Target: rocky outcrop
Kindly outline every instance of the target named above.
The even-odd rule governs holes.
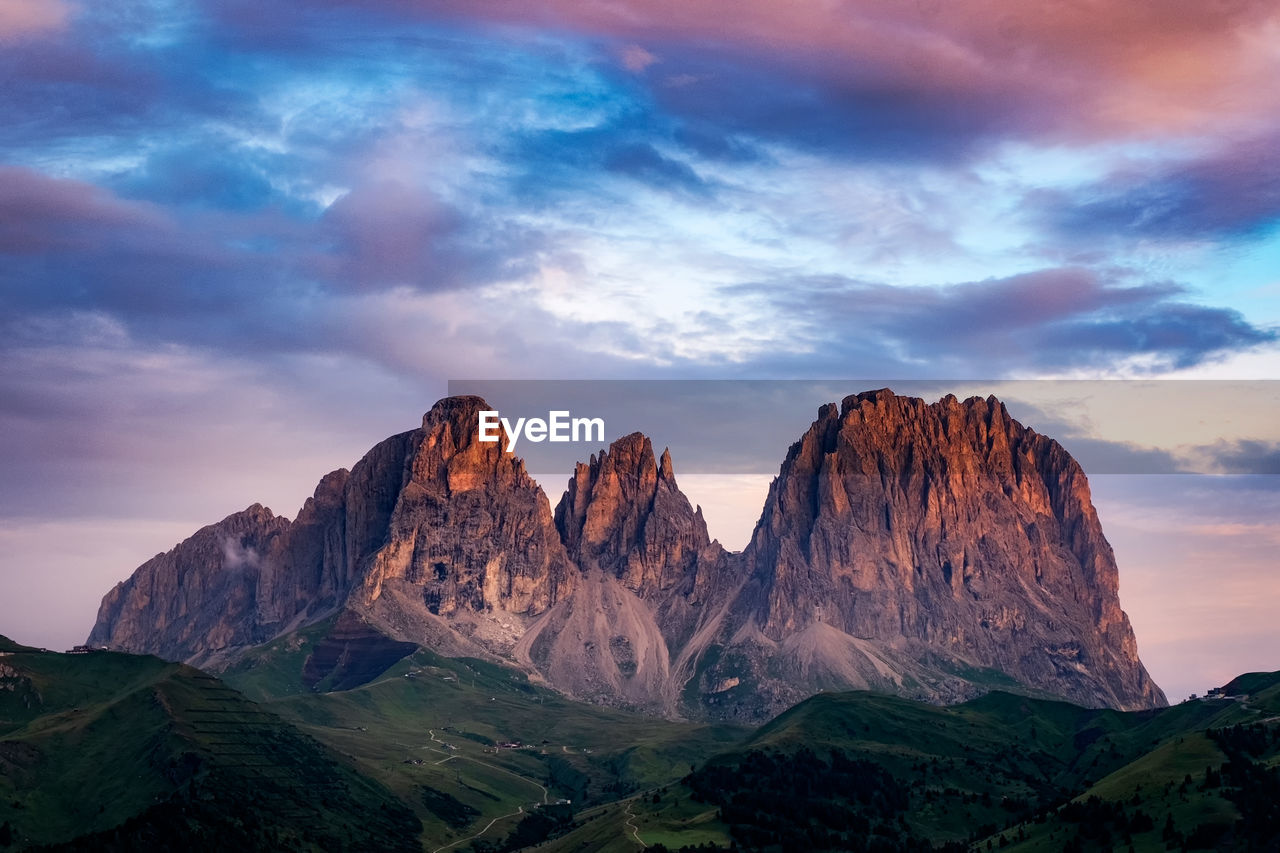
[[[656,459],[650,440],[638,432],[616,440],[608,450],[578,466],[556,510],[556,523],[570,557],[586,574],[598,571],[613,578],[650,607],[670,648],[681,648],[705,616],[704,602],[724,598],[725,585],[732,584],[729,554],[709,537],[700,506],[695,508],[677,485],[670,453],[666,450]]]
[[[392,665],[417,649],[417,644],[393,640],[378,630],[359,614],[351,610],[343,610],[330,629],[316,641],[303,665],[302,681],[310,689],[347,690],[374,680]]]
[[[266,640],[257,613],[257,591],[264,572],[264,559],[278,539],[287,532],[291,523],[258,504],[201,529],[170,551],[152,558],[105,595],[88,644],[153,654],[171,659],[198,659],[213,649],[251,645]]]
[[[502,450],[502,442],[483,443],[478,440],[477,414],[488,405],[474,396],[443,399],[424,418],[422,428],[411,440],[411,451],[380,547],[372,552],[362,570],[360,604],[373,605],[387,585],[399,582],[418,589],[429,613],[446,617],[497,610],[535,616],[572,591],[575,574],[568,562],[545,494],[526,472],[521,459]]]
[[[759,691],[781,693],[783,703],[827,680],[857,681],[932,698],[965,696],[970,670],[988,670],[1084,705],[1138,709],[1166,702],[1140,662],[1132,629],[1118,602],[1118,568],[1094,510],[1084,472],[1058,443],[1016,423],[996,398],[959,401],[951,395],[934,404],[882,390],[846,397],[841,407],[823,406],[811,427],[787,454],[744,558],[750,578],[734,608],[736,637],[724,644],[737,651],[704,672],[704,687],[734,676]],[[850,671],[851,641],[867,645],[873,660],[860,676]]]
[[[259,576],[256,591],[258,606],[256,615],[264,631],[273,634],[300,616],[329,613],[341,604],[352,580],[346,568],[346,525],[347,487],[353,483],[350,471],[340,469],[323,477],[312,496],[307,500],[294,521],[273,542],[260,564],[265,570]]]
[[[1165,702],[1139,661],[1131,627],[1119,605],[1117,566],[1093,508],[1084,472],[1059,444],[1014,421],[995,398],[927,402],[881,390],[829,404],[787,454],[746,551],[731,555],[709,538],[702,513],[680,492],[669,452],[656,455],[646,436],[630,434],[577,467],[555,511],[517,457],[477,436],[479,397],[447,398],[424,416],[421,428],[386,439],[352,468],[327,475],[292,523],[257,505],[202,530],[170,552],[151,560],[105,597],[90,643],[214,665],[232,661],[242,649],[343,611],[332,644],[308,665],[316,684],[368,675],[364,652],[383,657],[416,642],[447,655],[475,655],[515,664],[573,696],[667,714],[759,720],[821,689],[871,688],[940,702],[966,698],[992,686],[1021,686],[1089,705],[1136,709]]]
[[[570,558],[582,572],[576,592],[532,625],[514,648],[515,659],[563,690],[583,698],[671,715],[679,713],[681,668],[676,654],[706,619],[709,609],[700,605],[724,573],[728,558],[720,544],[710,540],[700,508],[693,507],[677,485],[669,451],[656,458],[649,438],[633,432],[577,468],[555,512],[555,523]]]
[[[439,644],[456,653],[482,653],[486,648],[509,649],[528,621],[572,590],[576,572],[567,559],[546,498],[518,458],[475,440],[477,413],[487,405],[477,397],[443,399],[424,416],[422,428],[381,441],[349,472],[341,469],[324,477],[293,523],[257,505],[202,530],[170,552],[148,562],[104,597],[91,637],[92,643],[215,667],[231,660],[239,650],[325,617],[348,605],[369,613],[393,635],[433,636]]]
[[[700,508],[695,510],[676,483],[668,450],[656,461],[650,439],[637,432],[615,441],[608,450],[578,465],[555,512],[555,522],[571,558],[585,569],[599,569],[619,579],[626,587],[642,598],[652,598],[680,584],[693,572],[701,552],[711,544]]]

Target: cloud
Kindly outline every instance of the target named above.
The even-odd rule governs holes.
[[[1169,283],[1123,284],[1088,268],[1057,268],[996,279],[943,286],[896,286],[832,277],[737,285],[724,288],[725,296],[756,299],[790,315],[807,319],[816,359],[845,357],[885,350],[900,355],[901,362],[934,364],[935,376],[949,364],[962,364],[1002,376],[1007,366],[1032,363],[1045,370],[1077,366],[1104,367],[1141,355],[1164,365],[1183,366],[1194,365],[1221,353],[1276,341],[1277,333],[1251,324],[1235,310],[1194,305],[1180,300],[1185,290]]]
[[[26,255],[53,250],[65,251],[99,246],[113,238],[119,239],[136,230],[156,231],[168,228],[167,218],[162,211],[151,206],[123,201],[94,185],[79,181],[57,180],[28,169],[0,166],[0,252]]]
[[[708,202],[715,199],[717,187],[702,176],[692,164],[701,152],[692,151],[666,118],[633,106],[620,116],[610,117],[582,129],[564,130],[556,128],[521,132],[500,144],[499,153],[515,174],[513,189],[521,203],[539,208],[588,194],[595,202],[591,207],[599,209],[634,205],[637,186],[676,196],[680,201]]]
[[[604,156],[603,165],[607,171],[629,176],[655,187],[680,188],[698,194],[704,193],[708,187],[690,166],[661,154],[652,145],[641,143],[616,145]]]
[[[303,207],[272,180],[291,166],[287,157],[269,154],[260,150],[244,150],[227,139],[211,133],[211,138],[161,148],[152,152],[138,167],[110,177],[106,181],[115,192],[134,200],[144,200],[167,207],[248,213],[274,206],[294,209],[303,214],[310,213],[315,204]]]
[[[634,73],[641,73],[660,60],[653,54],[639,45],[631,44],[622,48],[619,52],[619,58],[624,68]]]
[[[258,91],[240,87],[240,78],[209,45],[197,26],[189,26],[188,13],[171,5],[132,0],[115,3],[91,3],[77,8],[77,13],[55,37],[23,39],[5,44],[0,53],[0,114],[7,118],[0,126],[0,147],[30,163],[65,162],[65,158],[103,161],[109,168],[127,167],[155,145],[169,145],[211,117],[242,122],[254,116]]]
[[[1280,145],[1280,135],[1273,133],[1224,143],[1208,153],[1125,165],[1096,183],[1069,190],[1033,191],[1026,200],[1032,209],[1041,211],[1046,224],[1060,233],[1087,240],[1112,238],[1215,239],[1253,236],[1280,227],[1280,167],[1274,154]]]
[[[44,319],[72,314],[106,317],[142,342],[182,342],[238,355],[246,351],[266,354],[342,351],[369,354],[380,335],[372,328],[363,340],[354,339],[341,316],[345,295],[404,288],[421,293],[475,288],[528,274],[538,260],[541,244],[538,233],[497,217],[465,213],[424,190],[391,183],[365,183],[341,197],[318,219],[301,218],[270,209],[227,213],[202,209],[194,197],[191,208],[128,200],[87,182],[52,178],[26,169],[0,168],[0,292],[6,299],[6,319],[21,329],[35,329]]]
[[[1154,132],[1202,133],[1243,123],[1280,103],[1272,85],[1278,61],[1271,47],[1280,24],[1274,5],[1263,0],[1238,0],[1212,5],[1186,0],[1161,5],[1113,3],[1060,5],[1049,11],[1007,0],[957,4],[861,0],[800,6],[761,0],[718,0],[695,4],[664,0],[582,3],[565,0],[527,5],[496,0],[449,0],[428,4],[386,0],[362,5],[358,16],[333,3],[274,3],[271,15],[249,14],[243,3],[216,3],[209,9],[229,32],[245,39],[284,39],[304,43],[320,31],[343,27],[376,30],[422,23],[492,32],[498,27],[550,31],[610,42],[622,54],[643,42],[645,54],[662,56],[664,77],[688,82],[668,106],[793,142],[838,147],[843,132],[846,149],[890,152],[895,140],[905,157],[947,141],[959,152],[984,139],[1013,136],[1074,140],[1103,136],[1147,138]],[[644,65],[644,57],[632,50],[632,65]]]
[[[1260,440],[1219,441],[1213,445],[1203,446],[1197,449],[1198,455],[1208,458],[1213,468],[1220,473],[1230,475],[1280,475],[1280,442]]]
[[[1200,364],[1213,356],[1277,341],[1276,331],[1252,325],[1236,310],[1160,299],[1132,309],[1065,320],[1043,330],[1040,346],[1047,357],[1079,350],[1082,363],[1097,363],[1102,359],[1117,356],[1155,356],[1163,367],[1185,368]]]
[[[995,141],[1044,128],[1046,117],[1022,102],[1034,99],[1030,91],[995,92],[984,87],[962,88],[911,80],[894,70],[869,67],[858,53],[841,60],[830,56],[830,64],[809,63],[789,56],[772,61],[737,52],[707,50],[701,45],[666,49],[664,70],[680,85],[656,85],[652,96],[663,110],[697,128],[820,153],[878,161],[918,163],[928,159],[955,161],[974,156]]]
[[[217,349],[137,339],[121,323],[101,313],[82,313],[63,318],[0,323],[0,433],[6,437],[0,444],[0,517],[72,518],[83,517],[219,518],[259,500],[286,514],[296,510],[321,473],[352,462],[376,441],[412,424],[439,394],[429,376],[397,377],[378,365],[337,354],[264,353],[228,344]]]
[[[0,0],[0,42],[57,32],[65,27],[72,12],[72,7],[64,0]]]
[[[224,572],[235,573],[241,573],[246,570],[257,571],[262,567],[262,557],[255,548],[230,537],[226,535],[222,542],[222,549],[223,555],[222,568]]]
[[[225,322],[271,302],[272,291],[293,256],[271,238],[283,236],[287,230],[282,223],[269,217],[230,222],[215,216],[184,219],[169,208],[122,198],[87,182],[47,177],[29,170],[9,168],[0,173],[0,285],[10,312],[105,311],[125,320],[130,331],[154,334],[164,339],[206,340],[226,332]]]
[[[330,241],[331,250],[318,264],[327,278],[340,288],[370,289],[408,285],[421,290],[445,290],[519,278],[532,272],[540,242],[536,234],[493,218],[472,222],[458,209],[438,199],[429,191],[389,180],[361,185],[332,203],[322,218],[322,238]]]

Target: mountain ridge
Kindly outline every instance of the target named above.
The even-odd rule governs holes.
[[[821,689],[870,688],[939,702],[969,698],[1004,678],[1086,704],[1130,708],[1160,705],[1166,701],[1137,658],[1136,642],[1118,600],[1118,570],[1091,503],[1085,474],[1058,443],[1016,422],[996,398],[928,402],[880,389],[822,406],[809,430],[789,448],[746,550],[730,553],[709,537],[702,514],[679,489],[670,452],[655,454],[649,438],[634,432],[577,466],[556,509],[516,456],[476,439],[476,415],[487,406],[479,397],[446,397],[424,415],[421,428],[383,440],[353,467],[326,474],[293,523],[256,504],[209,527],[144,565],[105,596],[89,642],[217,666],[230,665],[243,650],[345,610],[356,613],[390,642],[418,643],[444,653],[514,663],[572,696],[664,714],[759,720]]]

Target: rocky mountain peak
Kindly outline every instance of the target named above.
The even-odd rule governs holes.
[[[155,557],[105,597],[92,636],[96,643],[206,664],[215,663],[245,647],[350,605],[378,616],[393,633],[415,633],[433,616],[483,619],[495,612],[536,615],[573,589],[575,571],[565,555],[546,496],[526,472],[522,461],[496,443],[478,442],[478,413],[489,407],[481,397],[444,398],[424,415],[422,428],[384,439],[349,470],[340,469],[323,477],[292,523],[257,504],[201,531],[169,553]],[[446,636],[451,629],[437,625],[432,630]]]
[[[258,643],[257,591],[260,578],[269,570],[266,560],[277,540],[289,530],[289,521],[257,503],[201,529],[166,553],[156,555],[104,596],[89,643],[181,659],[192,658],[214,649]]]
[[[668,449],[656,460],[650,439],[639,432],[618,439],[587,463],[579,463],[555,512],[556,526],[571,557],[586,570],[598,569],[613,575],[642,597],[677,585],[693,567],[699,553],[711,543],[700,510],[693,507],[677,485]]]
[[[478,420],[479,412],[492,409],[483,399],[477,396],[444,397],[422,416],[421,434],[428,448],[445,458],[474,447],[484,450],[502,451],[503,442],[479,442]]]
[[[1018,683],[1086,705],[1133,708],[1165,703],[1139,660],[1133,633],[1118,600],[1118,571],[1093,507],[1085,474],[1060,444],[1018,423],[995,397],[927,401],[878,388],[820,407],[812,424],[787,451],[746,551],[731,555],[710,539],[701,513],[680,490],[669,451],[656,455],[650,438],[633,432],[577,466],[553,514],[546,496],[503,442],[479,442],[478,414],[490,407],[479,397],[445,398],[424,415],[421,427],[381,441],[353,466],[325,475],[292,523],[255,503],[149,561],[104,598],[90,642],[217,666],[251,646],[342,611],[325,652],[311,662],[312,676],[335,680],[349,656],[399,654],[401,641],[426,645],[445,655],[481,655],[519,665],[578,697],[665,713],[759,720],[822,689],[880,689],[940,702],[971,697],[988,683]]]
[[[999,399],[974,397],[961,402],[950,396],[934,403],[881,390],[848,396],[838,409],[827,405],[785,458],[746,556],[756,580],[755,623],[776,642],[816,624],[833,627],[846,636],[889,639],[903,647],[926,647],[1005,672],[1086,704],[1141,708],[1164,700],[1138,661],[1131,628],[1118,603],[1118,572],[1091,503],[1085,474],[1060,445],[1013,420]]]
[[[422,417],[422,428],[429,431],[436,425],[448,422],[453,424],[459,434],[464,433],[469,429],[473,435],[479,412],[493,409],[482,397],[475,395],[456,395],[439,399]]]
[[[573,573],[553,521],[549,502],[518,456],[505,451],[504,441],[479,441],[478,412],[491,408],[481,397],[461,396],[442,399],[424,416],[422,428],[408,436],[405,461],[383,544],[370,556],[364,575],[362,596],[367,607],[379,602],[389,590],[397,593],[381,603],[397,610],[401,619],[420,602],[431,615],[482,614],[497,610],[526,614],[541,613],[573,587]]]
[[[674,474],[672,461],[669,449],[665,449],[660,457],[658,474],[660,479],[666,480],[674,483]]]
[[[498,487],[502,484],[517,484],[523,489],[537,488],[525,470],[523,460],[505,450],[506,436],[499,425],[499,442],[483,442],[479,440],[478,418],[480,412],[492,408],[479,396],[458,396],[441,399],[423,417],[418,444],[411,468],[411,480],[428,488],[442,486],[451,492],[462,492],[487,486]]]

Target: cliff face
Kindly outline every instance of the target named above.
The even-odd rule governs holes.
[[[669,451],[656,461],[650,440],[638,432],[615,441],[608,450],[578,465],[555,512],[556,525],[572,559],[585,569],[599,569],[619,579],[627,588],[643,598],[652,598],[681,583],[694,569],[701,551],[711,544],[700,509],[695,510],[676,484]]]
[[[1059,444],[1015,422],[996,398],[959,401],[950,396],[934,404],[878,390],[850,397],[840,407],[824,406],[806,434],[789,449],[745,556],[750,582],[734,608],[749,637],[764,649],[736,662],[757,674],[787,645],[804,647],[787,653],[791,672],[814,671],[814,682],[838,673],[849,658],[850,641],[873,642],[884,666],[870,666],[868,686],[903,686],[923,675],[891,660],[933,661],[933,669],[987,668],[1084,705],[1137,708],[1165,702],[1138,659],[1134,634],[1118,602],[1118,570],[1092,505],[1085,473]],[[935,691],[965,693],[963,685],[949,686],[945,674],[924,675]],[[806,682],[793,675],[765,689],[787,689]]]
[[[995,398],[933,403],[877,390],[826,407],[785,457],[747,550],[731,555],[709,539],[703,516],[679,490],[669,453],[656,456],[648,438],[632,433],[577,467],[554,513],[518,458],[476,438],[478,397],[442,399],[423,419],[422,428],[384,440],[352,469],[327,475],[292,523],[257,505],[208,528],[144,565],[105,597],[90,642],[209,664],[231,661],[242,650],[345,608],[344,624],[452,654],[478,655],[514,663],[574,696],[665,713],[759,720],[821,689],[874,688],[937,701],[966,698],[994,684],[1015,682],[1088,705],[1133,708],[1165,703],[1137,658],[1135,639],[1117,598],[1117,567],[1091,503],[1085,474],[1059,444],[1013,421]],[[341,648],[375,647],[361,636]]]
[[[117,585],[104,598],[88,643],[180,660],[197,658],[210,648],[249,645],[264,640],[257,615],[257,589],[264,572],[264,557],[290,526],[288,520],[274,516],[270,510],[256,504],[199,531],[167,553],[158,555],[139,567],[129,579]]]
[[[477,434],[478,412],[488,406],[477,397],[461,397],[442,400],[424,417],[422,429],[413,435],[394,504],[380,543],[367,560],[358,556],[356,565],[361,566],[360,603],[372,606],[390,583],[416,590],[429,613],[441,616],[497,610],[536,616],[572,590],[576,575],[566,557],[544,492],[525,472],[522,460],[502,450],[502,443],[481,443]]]
[[[550,683],[574,695],[605,703],[620,703],[658,713],[677,714],[682,672],[676,655],[707,617],[699,599],[721,577],[727,559],[722,547],[710,540],[700,509],[694,508],[677,485],[669,452],[656,458],[649,438],[635,432],[618,440],[587,463],[578,465],[556,510],[555,523],[570,559],[581,569],[581,579],[575,592],[527,629],[513,650],[516,661],[544,675]]]
[[[537,615],[572,590],[576,573],[566,558],[544,493],[526,474],[519,459],[475,438],[477,412],[487,405],[477,397],[444,399],[424,416],[421,429],[397,435],[378,444],[349,472],[341,469],[324,477],[293,523],[257,505],[202,530],[173,550],[148,562],[104,597],[91,638],[94,643],[208,665],[224,664],[240,650],[349,606],[375,614],[390,634],[438,634],[449,651],[475,653],[478,649],[435,616],[492,621],[493,612],[516,614],[506,633],[523,629],[521,617]],[[508,648],[515,638],[494,639],[492,630],[485,636]]]

